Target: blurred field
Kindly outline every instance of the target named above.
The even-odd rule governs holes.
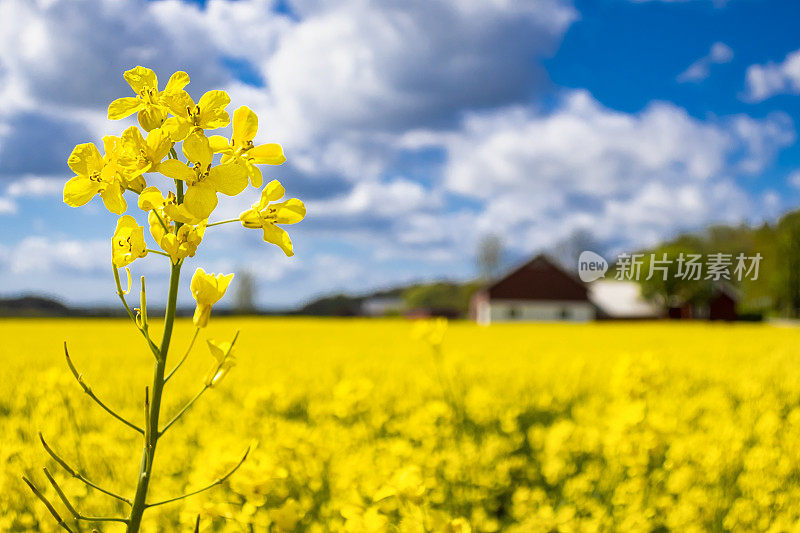
[[[402,320],[214,319],[207,333],[223,341],[239,329],[238,364],[217,389],[211,390],[159,444],[151,501],[206,485],[238,459],[248,442],[258,440],[258,448],[229,482],[201,495],[145,513],[146,531],[191,531],[196,514],[202,514],[204,531],[692,531],[797,531],[800,507],[800,330],[760,325],[675,324],[497,325],[483,329],[468,323],[450,324],[440,363],[424,343],[411,337],[413,324]],[[19,480],[25,472],[44,488],[43,464],[56,471],[77,507],[87,514],[122,514],[127,508],[67,477],[46,456],[35,437],[41,429],[52,446],[93,480],[123,494],[132,495],[140,456],[139,435],[108,417],[84,395],[64,364],[60,343],[68,339],[75,364],[101,398],[140,424],[144,387],[151,379],[151,356],[128,323],[121,320],[0,320],[0,531],[57,531],[52,521]],[[197,391],[212,360],[203,340],[166,390],[165,419]],[[188,342],[192,324],[180,321],[171,358],[174,362]],[[120,531],[102,524],[101,532]]]

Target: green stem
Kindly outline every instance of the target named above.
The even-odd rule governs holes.
[[[170,257],[170,255],[161,251],[147,248],[146,251],[149,253],[151,253],[164,256],[166,257]]]
[[[127,533],[138,533],[141,523],[143,513],[146,507],[146,497],[151,478],[155,452],[159,435],[158,431],[162,394],[165,382],[164,378],[167,358],[172,334],[177,306],[177,296],[179,284],[181,264],[171,266],[170,282],[167,305],[165,316],[163,336],[159,352],[161,356],[156,362],[152,387],[152,395],[149,402],[148,420],[146,426],[152,430],[146,432],[138,481],[132,507],[127,526]],[[182,196],[182,190],[179,190],[179,196]]]
[[[238,219],[230,219],[207,224],[206,227],[211,227],[224,224],[237,222],[241,221],[237,218]]]

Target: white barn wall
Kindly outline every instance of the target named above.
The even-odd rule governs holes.
[[[584,322],[593,320],[596,314],[593,306],[589,302],[559,301],[504,300],[486,300],[478,303],[477,314],[477,321],[481,324],[488,324],[494,322],[534,321],[561,321]]]

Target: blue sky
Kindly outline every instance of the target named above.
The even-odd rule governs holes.
[[[248,105],[260,115],[259,142],[282,142],[289,162],[264,174],[282,180],[289,195],[303,198],[309,207],[308,219],[291,229],[297,255],[290,259],[261,241],[257,232],[226,226],[208,235],[201,252],[188,265],[214,271],[252,271],[256,275],[259,303],[267,308],[294,305],[316,295],[339,290],[358,292],[413,280],[448,277],[464,279],[474,275],[475,244],[487,233],[501,234],[511,259],[555,246],[577,232],[589,232],[604,251],[629,249],[712,223],[771,220],[800,204],[800,152],[796,143],[800,105],[800,41],[795,28],[800,9],[794,2],[758,0],[695,1],[561,0],[386,0],[181,1],[9,0],[0,3],[0,287],[0,296],[42,292],[76,304],[113,303],[108,244],[116,219],[96,200],[81,210],[61,203],[61,188],[70,175],[65,163],[72,146],[122,131],[128,123],[105,120],[108,101],[129,94],[121,72],[138,64],[153,67],[163,81],[177,68],[191,74],[190,93],[196,97],[212,87],[228,90],[235,106]],[[154,293],[166,283],[165,266],[154,258],[134,270],[146,274]],[[238,213],[259,195],[252,189],[245,196],[220,203],[220,218]]]

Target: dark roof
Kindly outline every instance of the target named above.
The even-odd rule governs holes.
[[[539,255],[512,271],[504,277],[487,286],[483,291],[492,299],[537,300],[570,301],[589,301],[587,287],[578,279],[559,266],[545,255]]]

